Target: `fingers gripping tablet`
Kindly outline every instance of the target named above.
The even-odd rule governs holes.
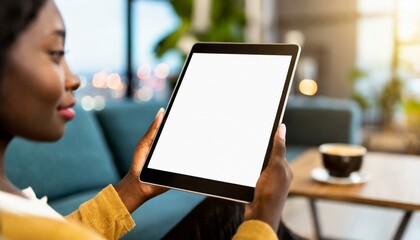
[[[168,105],[166,114],[152,146],[140,176],[140,181],[162,186],[245,202],[251,202],[255,185],[269,158],[274,135],[278,125],[282,118],[300,49],[298,45],[281,44],[201,43],[194,45],[186,61]]]

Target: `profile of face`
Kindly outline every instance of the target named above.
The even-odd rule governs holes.
[[[20,136],[32,140],[51,141],[59,139],[64,133],[66,122],[72,119],[75,114],[73,108],[75,101],[72,92],[79,87],[79,82],[71,72],[64,58],[65,27],[60,14],[53,0],[47,0],[39,11],[35,19],[18,37],[6,55],[6,61],[4,74],[0,80],[0,112],[1,132],[10,136]]]

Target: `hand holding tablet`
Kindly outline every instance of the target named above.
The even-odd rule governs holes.
[[[246,205],[244,220],[260,220],[268,223],[277,233],[277,228],[279,227],[283,208],[287,198],[288,190],[292,180],[293,175],[285,158],[286,147],[285,146],[285,140],[286,128],[284,124],[281,124],[275,136],[272,152],[267,166],[263,171],[257,183],[255,190],[253,202]]]
[[[245,202],[251,202],[254,195],[254,189],[262,171],[267,164],[270,156],[276,129],[282,118],[296,63],[299,53],[298,45],[260,44],[233,44],[199,43],[194,46],[185,64],[172,96],[162,123],[156,136],[140,176],[140,180],[147,183]]]

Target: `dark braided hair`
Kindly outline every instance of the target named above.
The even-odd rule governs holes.
[[[6,57],[9,50],[18,37],[35,19],[38,13],[44,4],[48,0],[0,0],[0,79],[2,79],[4,72],[5,67],[7,63]]]

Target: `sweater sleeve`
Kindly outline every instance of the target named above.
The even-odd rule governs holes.
[[[276,234],[270,226],[266,223],[261,221],[255,220],[249,220],[244,222],[243,222],[239,227],[236,233],[233,238],[233,240],[269,240],[274,239],[272,240],[278,239]]]
[[[18,240],[34,239],[53,240],[59,239],[62,240],[85,239],[94,240],[101,240],[105,239],[101,235],[82,225],[75,223],[71,223],[50,218],[36,216],[16,214],[5,212],[0,212],[0,238]]]
[[[82,204],[79,209],[65,217],[68,221],[79,222],[95,230],[107,239],[118,239],[133,228],[135,225],[134,221],[121,200],[118,194],[111,184],[96,195],[94,198]]]

